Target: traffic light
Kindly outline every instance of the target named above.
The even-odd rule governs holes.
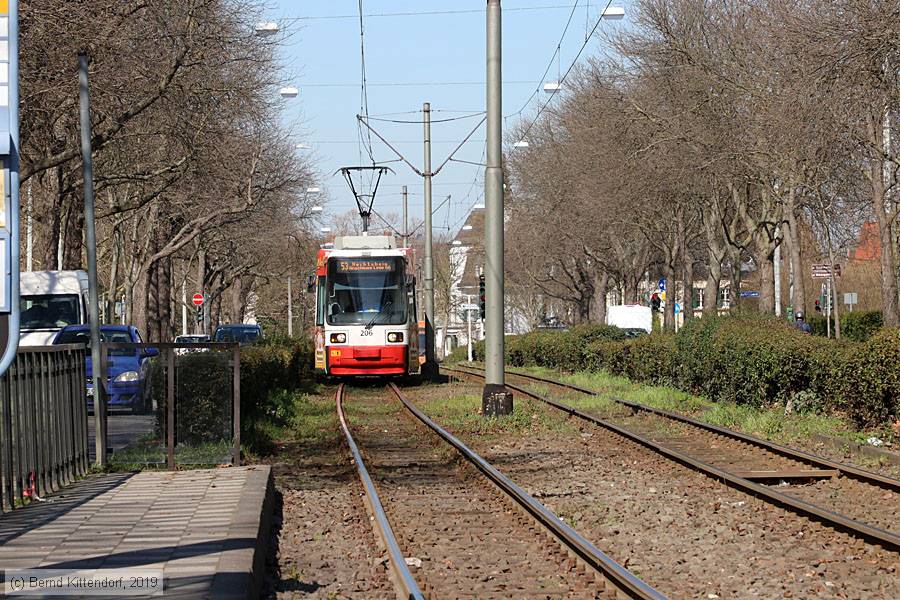
[[[479,301],[480,317],[483,321],[485,318],[486,307],[485,304],[485,277],[483,274],[479,276]]]
[[[204,309],[202,305],[197,307],[196,312],[197,310],[196,317],[197,323],[202,323],[204,318]]]
[[[822,308],[821,307],[821,303],[820,299],[816,299],[815,302],[815,311],[817,312],[821,312]]]
[[[658,294],[654,293],[651,297],[650,301],[652,312],[660,312],[661,302],[660,298]]]

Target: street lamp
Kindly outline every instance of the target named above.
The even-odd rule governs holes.
[[[453,246],[461,246],[462,244],[463,243],[459,240],[453,240],[452,243]]]
[[[557,81],[548,82],[543,85],[543,91],[549,94],[553,94],[560,90],[561,86],[561,83]]]
[[[514,149],[515,148],[528,148],[529,146],[529,142],[525,140],[519,140],[513,144]]]
[[[279,31],[279,27],[277,23],[269,21],[271,22],[260,22],[256,24],[254,30],[256,35],[262,37],[267,37],[273,35]]]
[[[283,98],[296,98],[299,94],[299,89],[294,86],[287,86],[280,88],[279,93]]]
[[[295,145],[295,149],[302,150],[307,150],[311,149],[311,145],[306,143],[299,143]]]
[[[331,229],[333,228],[325,226],[327,227],[321,227],[319,231],[322,233],[329,233],[333,230]]]
[[[604,11],[601,18],[605,19],[614,20],[619,20],[625,17],[625,10],[623,7],[615,6],[608,6]]]
[[[465,224],[462,228],[463,231],[469,231],[473,229],[472,225]]]
[[[323,211],[323,207],[318,205],[311,207],[310,212],[313,213],[322,213]]]
[[[308,187],[306,191],[307,194],[317,194],[321,191],[319,187],[318,187],[312,186],[314,187]]]

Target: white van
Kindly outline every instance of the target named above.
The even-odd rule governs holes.
[[[615,305],[607,307],[606,323],[624,329],[641,329],[648,333],[652,332],[653,320],[652,310],[649,306],[633,305]]]
[[[88,323],[88,277],[85,271],[44,271],[22,272],[20,276],[20,331],[19,346],[49,346],[58,332],[67,325]]]

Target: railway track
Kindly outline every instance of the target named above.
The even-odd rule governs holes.
[[[611,415],[599,416],[547,397],[526,386],[542,385],[580,394],[598,396],[594,391],[561,381],[521,373],[507,372],[509,388],[632,440],[672,460],[723,482],[732,487],[890,550],[900,551],[900,536],[896,530],[900,521],[900,481],[731,430],[707,424],[684,416],[616,398]],[[445,370],[451,374],[483,378],[483,371],[469,366]]]
[[[520,597],[621,598],[661,599],[665,597],[611,559],[469,448],[422,413],[392,383],[388,392],[398,402],[386,406],[383,393],[363,389],[351,407],[357,418],[346,416],[346,387],[340,386],[336,395],[337,411],[363,486],[374,526],[385,547],[398,594],[402,598],[455,597],[499,598]],[[423,428],[434,434],[423,438]]]

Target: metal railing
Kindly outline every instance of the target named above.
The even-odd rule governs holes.
[[[0,512],[5,512],[23,505],[26,498],[32,499],[57,490],[86,473],[89,461],[85,363],[85,350],[83,345],[57,345],[44,347],[21,347],[8,371],[0,378]]]

